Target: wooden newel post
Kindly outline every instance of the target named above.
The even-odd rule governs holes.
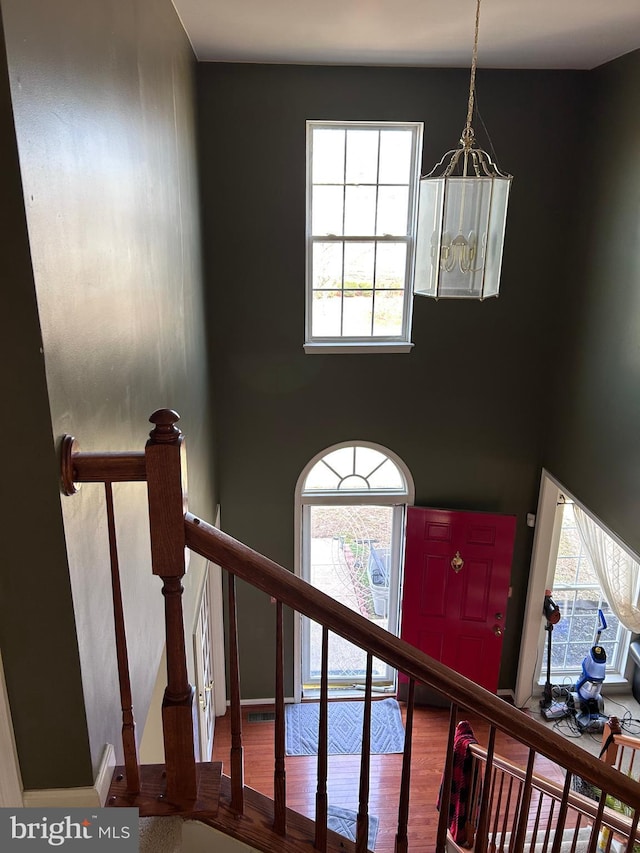
[[[194,688],[188,683],[183,620],[182,595],[182,578],[186,572],[185,551],[184,515],[186,511],[186,463],[183,437],[176,424],[180,417],[175,411],[162,409],[153,413],[149,419],[155,426],[145,447],[151,539],[152,572],[162,578],[165,603],[167,670],[168,681],[163,700],[162,713],[168,800],[175,801],[196,800],[197,790],[194,748],[193,705]]]

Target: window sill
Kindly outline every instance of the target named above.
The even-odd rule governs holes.
[[[343,343],[331,342],[320,342],[304,343],[304,350],[306,354],[361,354],[366,353],[373,354],[410,353],[414,345],[412,342],[384,341],[376,341],[374,342],[348,342]]]
[[[602,694],[606,696],[608,694],[614,694],[630,690],[631,684],[629,680],[618,673],[607,673],[605,680],[602,684]],[[581,673],[575,673],[571,675],[552,675],[552,685],[556,686],[565,687],[570,690],[572,687],[562,682],[566,679],[573,679],[573,684],[575,684]],[[538,688],[543,688],[546,682],[546,678],[540,677],[537,682]]]

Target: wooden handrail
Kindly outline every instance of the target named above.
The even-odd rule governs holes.
[[[79,483],[138,482],[147,480],[145,452],[96,453],[79,451],[75,438],[70,435],[64,435],[61,442],[61,476],[63,491],[67,496],[75,494]]]
[[[638,803],[640,798],[640,784],[569,743],[559,735],[459,674],[361,616],[305,582],[281,566],[190,513],[186,513],[184,520],[186,545],[194,551],[220,565],[232,574],[361,647],[415,680],[428,686],[459,706],[469,709],[536,752],[571,770],[626,803]]]

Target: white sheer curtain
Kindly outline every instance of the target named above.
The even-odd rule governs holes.
[[[638,604],[638,578],[640,571],[640,564],[635,560],[578,506],[574,504],[574,515],[578,529],[602,587],[604,595],[613,611],[626,628],[635,632],[640,632],[640,608]]]

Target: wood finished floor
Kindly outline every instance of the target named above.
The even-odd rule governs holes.
[[[413,749],[409,827],[409,849],[414,853],[432,852],[435,845],[438,815],[436,804],[444,760],[449,721],[448,710],[432,708],[416,708],[414,712]],[[393,853],[397,820],[402,754],[371,756],[369,811],[380,819],[375,853]],[[243,738],[245,765],[245,784],[269,797],[273,797],[274,739],[274,722],[248,722],[247,714],[273,710],[272,706],[251,706],[243,709]],[[314,818],[317,763],[316,756],[287,756],[286,761],[287,806],[306,816]],[[360,757],[356,755],[329,756],[328,798],[330,803],[357,811]],[[216,720],[213,761],[223,761],[223,772],[229,774],[230,722],[228,713]],[[498,754],[518,765],[526,766],[527,751],[522,745],[505,735],[498,734],[495,748]],[[543,758],[537,757],[535,772],[562,783],[563,775],[560,768]],[[472,714],[466,714],[480,744],[487,745],[488,725]],[[405,706],[401,703],[404,720]]]

